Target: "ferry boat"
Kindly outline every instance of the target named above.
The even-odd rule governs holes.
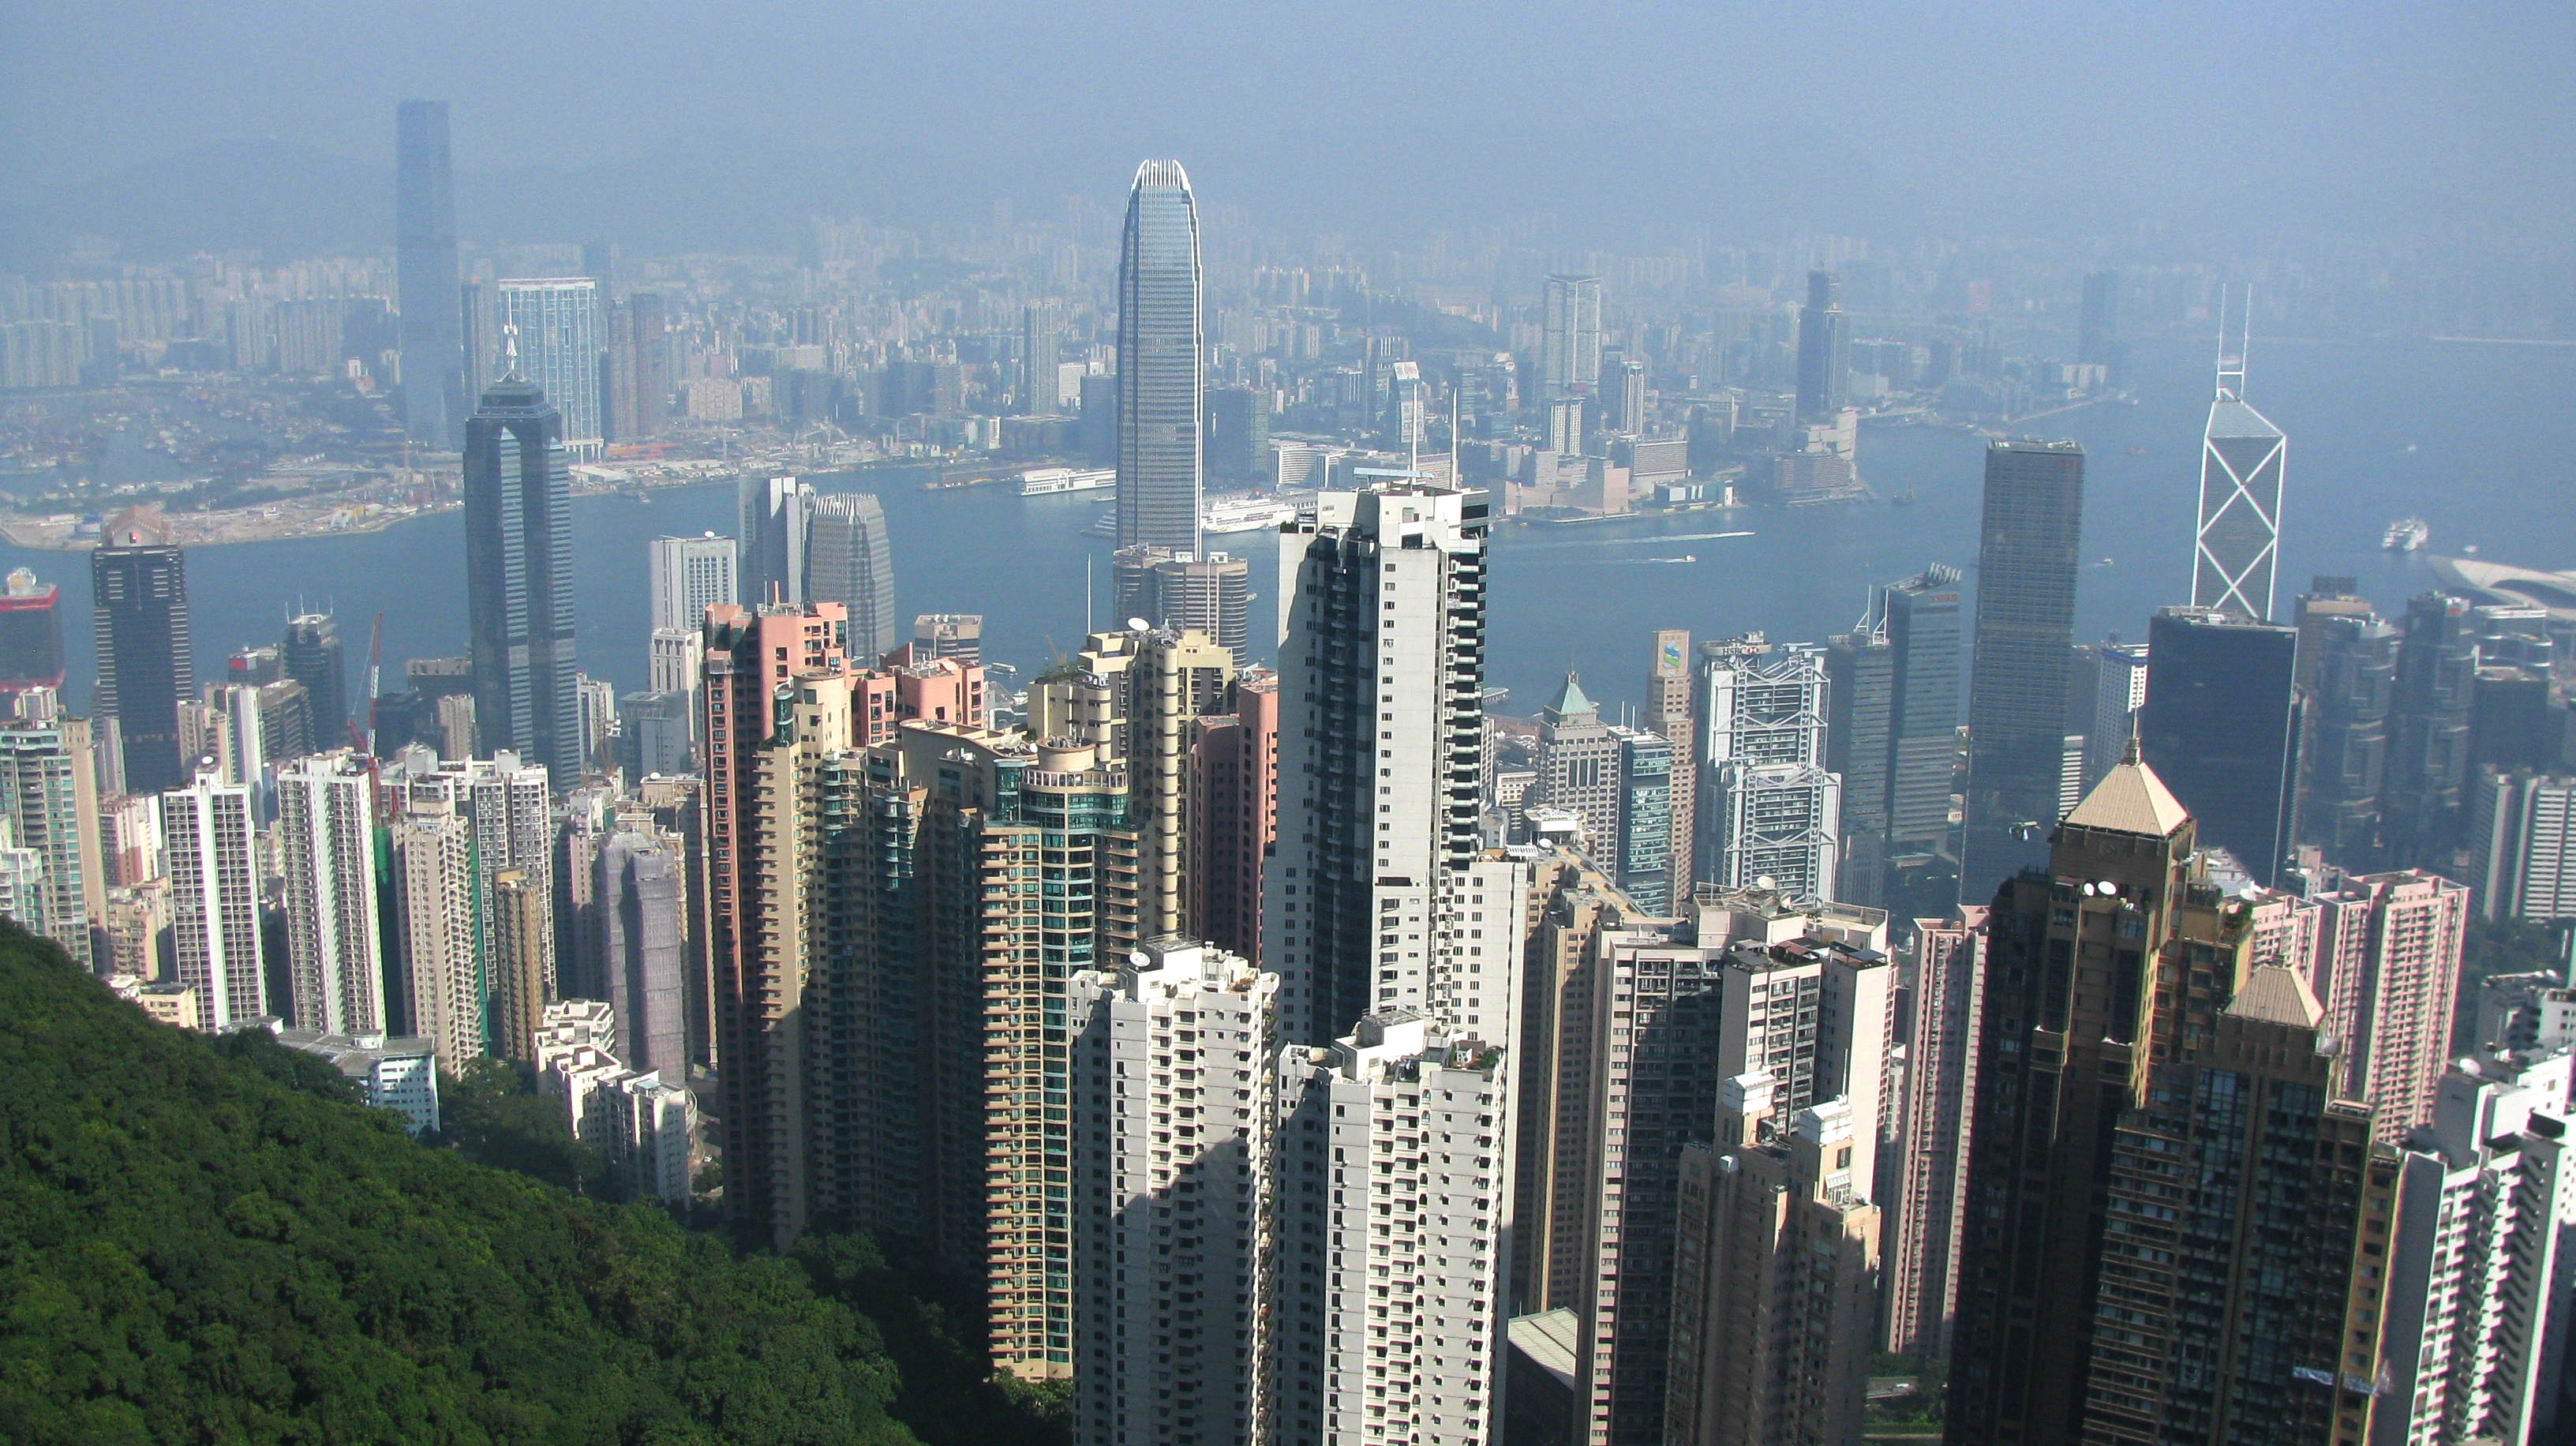
[[[2384,536],[2383,546],[2390,551],[2412,552],[2421,548],[2429,541],[2430,531],[2428,523],[2420,517],[2407,517],[2391,523]]]
[[[1115,488],[1115,469],[1078,470],[1061,466],[1028,470],[1021,474],[1021,495],[1025,497],[1052,495]]]

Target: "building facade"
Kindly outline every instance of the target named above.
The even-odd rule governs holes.
[[[488,750],[512,750],[545,766],[558,789],[577,783],[583,764],[575,649],[569,477],[560,414],[547,391],[512,368],[486,392],[467,426],[464,478],[469,652],[479,743]]]
[[[1123,233],[1118,281],[1118,373],[1116,379],[1117,541],[1120,548],[1144,544],[1195,554],[1200,550],[1205,338],[1201,315],[1201,265],[1197,214],[1188,176],[1177,160],[1149,160],[1139,166],[1132,186]]]

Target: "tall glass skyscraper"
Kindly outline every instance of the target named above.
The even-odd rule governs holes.
[[[407,100],[398,105],[396,176],[398,342],[404,419],[408,435],[415,442],[441,448],[455,445],[465,399],[458,255],[451,176],[448,112],[445,101]]]
[[[2058,823],[2081,526],[2085,453],[2076,441],[1996,440],[1987,449],[1970,687],[1970,766],[1961,867],[1961,900],[1978,904],[1990,899],[1999,883],[2024,868],[2047,864],[2050,833]]]
[[[597,457],[605,442],[600,363],[602,340],[597,282],[590,277],[503,279],[494,288],[496,323],[507,337],[514,328],[519,376],[539,387],[561,416],[561,444],[571,457]]]
[[[1198,552],[1202,486],[1201,426],[1204,389],[1200,251],[1194,201],[1186,173],[1176,160],[1148,160],[1136,172],[1123,234],[1119,282],[1117,406],[1117,543],[1122,548],[1142,544]]]
[[[898,644],[893,572],[887,520],[879,499],[869,492],[814,495],[806,521],[805,592],[799,601],[840,602],[846,609],[848,651],[868,667]]]
[[[2204,437],[2194,564],[2193,605],[2227,611],[2257,621],[2269,621],[2274,599],[2286,440],[2284,434],[2244,400],[2244,349],[2241,341],[2235,355],[2219,359],[2217,386]]]
[[[1540,367],[1543,400],[1590,395],[1597,386],[1601,368],[1601,281],[1595,276],[1555,274],[1545,280]]]
[[[1833,271],[1810,271],[1808,298],[1800,317],[1796,376],[1797,420],[1803,422],[1830,421],[1847,404],[1849,387],[1849,320],[1838,305],[1839,278]]]
[[[2151,619],[2145,699],[2136,719],[2140,755],[2199,821],[2201,843],[2228,849],[2259,885],[2274,887],[2292,843],[2302,716],[2292,684],[2298,633],[2219,609],[2168,607]]]
[[[544,766],[558,790],[578,783],[582,758],[570,552],[569,480],[560,414],[540,387],[512,367],[486,391],[468,426],[463,466],[470,656],[478,726],[485,751],[513,749],[527,762]]]

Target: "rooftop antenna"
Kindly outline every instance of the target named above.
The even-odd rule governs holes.
[[[1463,489],[1459,464],[1460,442],[1460,397],[1461,389],[1453,372],[1451,392],[1452,400],[1451,432],[1449,453],[1450,469],[1448,484],[1454,489]]]
[[[1094,629],[1094,600],[1093,557],[1086,550],[1084,599],[1085,609],[1085,632],[1086,638]]]
[[[516,341],[517,329],[513,322],[503,326],[503,351],[502,356],[503,380],[520,379],[518,368],[518,350]]]
[[[2218,352],[2216,364],[2216,400],[2220,402],[2238,402],[2243,400],[2245,347],[2250,337],[2251,283],[2246,287],[2245,313],[2240,319],[2240,341],[2232,356],[2227,345],[2228,287],[2222,282],[2218,323]]]

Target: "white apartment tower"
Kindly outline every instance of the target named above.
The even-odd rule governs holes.
[[[172,891],[174,957],[179,982],[197,989],[205,1027],[216,1032],[268,1015],[259,913],[259,883],[252,798],[247,785],[221,783],[210,773],[201,773],[189,787],[165,791],[161,798],[162,824]]]
[[[365,762],[346,749],[292,760],[278,774],[277,860],[282,876],[292,1006],[296,1026],[328,1034],[367,1035],[385,1031],[379,900],[373,842],[373,779]]]
[[[1282,1007],[1290,1037],[1321,1046],[1341,1037],[1361,1015],[1396,1007],[1422,1008],[1437,986],[1449,922],[1439,911],[1453,881],[1478,855],[1487,526],[1484,494],[1393,481],[1364,491],[1323,493],[1312,511],[1283,526],[1282,547],[1278,839],[1265,871],[1264,964],[1282,975]]]
[[[484,1024],[487,981],[478,949],[477,907],[471,823],[446,799],[414,801],[390,828],[395,931],[410,1034],[428,1040],[442,1065],[453,1071],[487,1052]]]
[[[1507,1134],[1508,1088],[1497,1047],[1445,1032],[1413,1009],[1399,1008],[1367,1015],[1329,1048],[1288,1048],[1280,1056],[1274,1177],[1269,1441],[1277,1443],[1415,1443],[1419,1446],[1478,1446],[1501,1438],[1498,1368],[1508,1312],[1504,1294],[1512,1160]]]
[[[2433,1123],[2411,1137],[2405,1158],[2385,1320],[2387,1383],[2372,1426],[2373,1446],[2441,1446],[2473,1440],[2520,1442],[2557,1439],[2576,1414],[2568,1383],[2570,1335],[2576,1333],[2576,1162],[2569,1153],[2571,1055],[2563,1038],[2529,1053],[2465,1060],[2440,1083]]]
[[[1270,1156],[1279,1037],[1277,977],[1212,947],[1169,938],[1147,943],[1122,970],[1077,973],[1069,987],[1072,1078],[1076,1333],[1074,1439],[1088,1446],[1138,1446],[1199,1441],[1260,1442],[1267,1436],[1262,1386],[1270,1280]]]

